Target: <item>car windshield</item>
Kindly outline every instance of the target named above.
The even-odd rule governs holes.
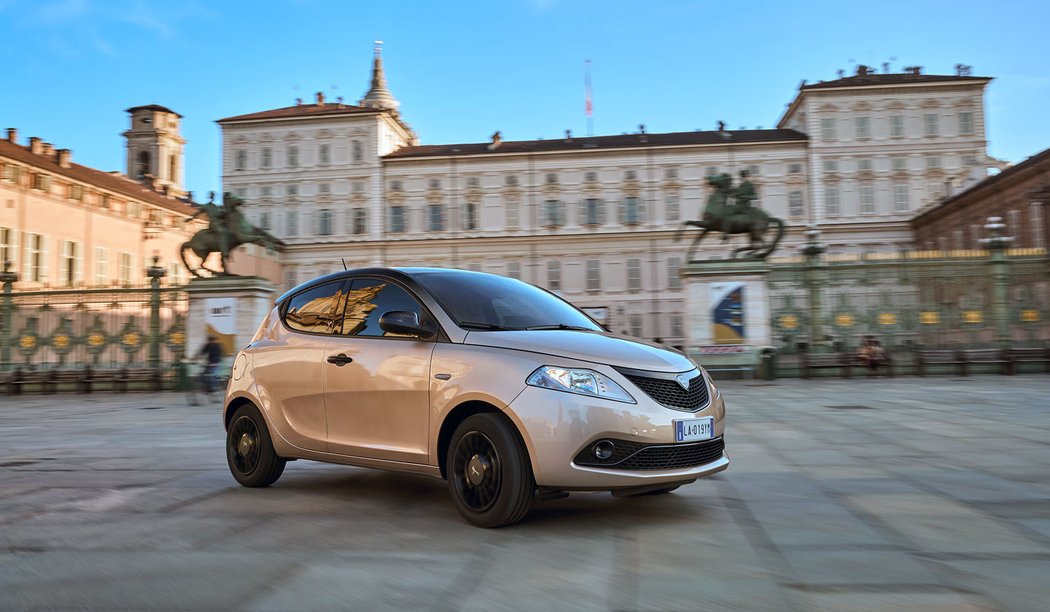
[[[421,272],[414,276],[434,297],[459,326],[465,329],[494,331],[536,329],[576,329],[592,331],[602,331],[601,327],[572,305],[551,293],[521,281],[496,275],[468,272]]]

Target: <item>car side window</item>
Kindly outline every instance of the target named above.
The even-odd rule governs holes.
[[[284,314],[284,320],[287,326],[294,330],[313,333],[334,333],[338,331],[340,322],[336,314],[341,312],[345,296],[343,289],[346,283],[340,281],[328,283],[309,289],[290,298]]]
[[[354,280],[348,293],[345,309],[342,320],[342,335],[347,336],[385,337],[397,336],[383,331],[379,326],[379,320],[383,314],[393,311],[406,311],[415,312],[421,321],[425,318],[424,311],[419,303],[406,291],[391,281],[367,278]]]

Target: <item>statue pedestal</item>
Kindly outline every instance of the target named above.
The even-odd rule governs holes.
[[[186,330],[187,338],[187,358],[193,359],[204,345],[209,334],[217,337],[228,359],[232,359],[236,352],[248,344],[264,318],[272,307],[278,291],[274,285],[262,278],[237,276],[194,279],[186,286],[189,302]]]
[[[764,260],[717,261],[693,262],[681,268],[680,272],[685,290],[687,319],[687,342],[686,351],[703,365],[717,367],[748,367],[756,365],[761,349],[773,345],[767,277],[770,269]]]

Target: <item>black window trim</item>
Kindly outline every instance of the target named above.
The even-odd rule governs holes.
[[[348,276],[343,279],[347,284],[347,296],[353,281],[370,279],[379,280],[393,284],[404,290],[420,307],[422,312],[433,324],[437,330],[436,336],[430,340],[408,337],[347,335],[340,333],[322,334],[331,337],[345,339],[373,339],[399,341],[424,342],[451,342],[437,318],[415,291],[404,283],[390,276],[372,273],[356,274]],[[345,312],[346,303],[344,299],[343,308]]]
[[[286,330],[295,333],[313,336],[321,336],[325,337],[335,335],[328,332],[314,332],[292,328],[286,321],[287,310],[291,302],[297,297],[302,294],[324,286],[338,284],[347,290],[343,296],[343,306],[345,310],[345,299],[349,289],[350,279],[345,277],[338,279],[333,279],[328,282],[324,282],[312,283],[293,294],[285,297],[282,301],[279,313],[279,319]]]

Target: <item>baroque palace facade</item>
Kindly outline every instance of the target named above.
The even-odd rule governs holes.
[[[356,105],[327,101],[320,93],[313,102],[221,119],[224,190],[244,197],[249,217],[288,244],[283,260],[285,287],[346,266],[450,266],[509,275],[553,290],[616,330],[681,346],[686,336],[684,299],[678,273],[694,229],[675,242],[682,221],[699,218],[708,191],[706,176],[748,169],[760,195],[755,203],[786,222],[789,228],[778,253],[792,255],[806,225],[819,224],[832,253],[903,249],[913,244],[908,222],[917,210],[979,180],[996,161],[986,154],[983,92],[990,81],[959,65],[955,75],[925,75],[917,68],[879,74],[861,65],[856,75],[802,86],[775,129],[647,133],[642,127],[634,134],[521,141],[503,140],[499,131],[485,143],[421,145],[386,86],[381,56],[376,49],[370,89]],[[716,237],[708,237],[698,252],[701,259],[723,257],[727,249]]]

